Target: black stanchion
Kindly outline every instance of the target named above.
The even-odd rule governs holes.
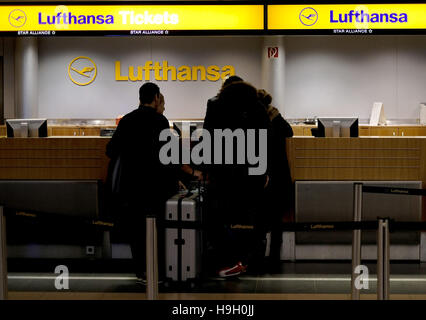
[[[389,219],[378,219],[377,244],[377,300],[389,300],[390,282],[390,256]]]
[[[147,286],[147,300],[158,300],[158,263],[157,240],[157,235],[156,220],[155,216],[146,216],[146,262]]]
[[[394,222],[387,218],[383,219],[379,218],[378,222],[377,239],[377,300],[389,300],[390,282],[390,234],[389,236],[390,229],[395,230],[424,230],[426,227],[426,222]],[[362,186],[362,192],[369,193],[391,194],[400,195],[405,195],[426,196],[426,190],[424,189],[401,188],[370,186]]]
[[[361,229],[355,230],[354,228],[353,232],[352,245],[352,262],[351,285],[351,296],[352,300],[360,300],[360,289],[355,286],[355,280],[357,276],[355,272],[356,268],[361,264]],[[362,218],[362,183],[355,183],[353,188],[354,192],[353,203],[353,218],[354,222],[361,222]]]
[[[6,220],[3,214],[3,208],[4,207],[0,206],[0,300],[6,300],[8,296],[8,291],[7,270],[7,257],[6,234]]]

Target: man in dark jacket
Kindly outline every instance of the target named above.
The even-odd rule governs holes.
[[[169,123],[166,117],[162,115],[164,108],[164,100],[157,85],[149,82],[141,86],[139,90],[139,97],[140,103],[139,107],[126,115],[121,119],[113,136],[107,146],[106,154],[113,162],[120,157],[121,169],[119,192],[121,212],[118,219],[130,239],[131,248],[137,277],[142,279],[145,268],[145,221],[146,215],[157,215],[158,221],[163,218],[165,201],[177,192],[178,188],[176,174],[176,167],[163,165],[159,158],[159,151],[166,142],[161,142],[158,137],[163,130],[170,130]],[[163,257],[161,228],[159,228],[158,238],[159,242],[159,262]]]

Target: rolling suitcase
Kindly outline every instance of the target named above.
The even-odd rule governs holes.
[[[202,245],[201,219],[202,211],[201,204],[202,200],[199,191],[194,191],[177,194],[168,200],[166,206],[165,228],[166,274],[166,278],[175,281],[183,282],[196,280],[199,276],[201,271],[201,263],[203,246]]]

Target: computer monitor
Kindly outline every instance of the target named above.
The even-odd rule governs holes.
[[[203,127],[203,121],[199,120],[193,120],[189,121],[173,121],[173,128],[178,134],[181,138],[190,138],[194,132],[195,130],[204,128]],[[184,133],[183,130],[184,125],[188,126],[189,124],[189,132]],[[189,133],[189,137],[185,136]]]
[[[48,137],[47,126],[47,119],[7,119],[6,121],[7,133],[7,137]]]
[[[359,135],[358,122],[358,118],[318,118],[318,128],[316,136],[319,137],[358,137]]]

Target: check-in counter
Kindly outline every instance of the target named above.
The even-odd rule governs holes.
[[[350,221],[352,217],[353,195],[352,182],[361,182],[370,185],[417,188],[426,188],[426,137],[389,136],[385,137],[335,138],[294,137],[287,140],[287,149],[292,176],[296,186],[296,207],[295,220],[300,222],[307,221]],[[295,245],[292,259],[350,259],[351,234],[342,232],[296,233],[292,240]],[[385,195],[364,194],[363,205],[363,220],[374,220],[379,216],[385,216],[400,221],[425,221],[425,205],[419,196]],[[412,232],[410,233],[393,233],[391,239],[391,259],[426,259],[421,233]],[[364,258],[375,259],[375,232],[363,232]]]
[[[104,129],[114,129],[117,127],[109,126],[55,126],[51,126],[49,127],[48,128],[48,136],[100,136],[101,134],[101,130]]]
[[[86,247],[99,248],[90,256],[105,257],[111,254],[104,249],[110,245],[104,241],[109,238],[109,234],[85,224],[81,224],[77,221],[102,219],[104,201],[102,197],[102,183],[106,178],[108,162],[105,151],[109,138],[97,137],[79,137],[71,138],[8,138],[0,139],[0,204],[16,213],[16,218],[7,220],[9,258],[87,258]],[[40,214],[40,219],[30,218]]]
[[[359,125],[359,137],[368,136],[426,136],[426,125],[400,124],[398,125],[385,125],[377,126],[363,125]],[[303,124],[291,124],[293,130],[294,136],[312,136],[311,129],[316,127],[315,125]]]
[[[49,137],[47,138],[12,138],[0,139],[0,180],[104,180],[106,177],[108,162],[105,152],[109,138],[99,137],[78,137],[74,138],[64,137]]]
[[[426,125],[416,125],[408,124],[406,125],[395,125],[381,126],[359,125],[359,137],[368,136],[426,136]],[[79,124],[71,125],[70,124],[64,125],[54,124],[56,125],[48,125],[48,136],[51,137],[67,136],[71,137],[80,136],[100,136],[101,129],[115,129],[117,126],[109,125],[83,125]],[[315,125],[303,124],[292,124],[291,127],[292,127],[294,136],[312,136],[311,129],[316,127]],[[6,137],[6,126],[0,126],[0,137]]]
[[[297,182],[313,182],[328,183],[362,181],[373,183],[388,183],[397,182],[425,188],[426,184],[426,137],[414,137],[391,136],[385,137],[333,138],[295,137],[287,139],[287,150],[292,179]],[[109,159],[105,155],[106,145],[110,138],[106,137],[77,137],[22,138],[0,139],[0,181],[82,181],[105,181]],[[404,210],[392,212],[400,221],[408,219],[426,220],[425,203],[413,206],[409,217],[404,215]],[[410,245],[418,246],[404,252],[417,252],[417,256],[411,258],[418,259],[421,251],[419,236],[409,237]],[[331,222],[340,216],[329,216],[319,216]],[[330,194],[329,205],[335,203],[336,195]],[[306,217],[299,216],[296,209],[296,219],[308,221]],[[339,258],[343,258],[349,252],[350,246]],[[344,245],[345,240],[339,239],[340,245]],[[310,252],[321,252],[317,247]],[[352,217],[346,213],[345,219]],[[318,239],[318,243],[327,241]],[[347,195],[340,198],[348,199]],[[45,201],[49,201],[48,194]],[[400,242],[405,240],[400,237]]]
[[[426,181],[426,136],[422,137],[375,137],[346,138],[327,138],[299,137],[289,138],[287,142],[287,151],[293,180],[379,180],[422,181],[424,188]]]

